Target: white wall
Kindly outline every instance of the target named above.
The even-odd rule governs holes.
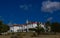
[[[33,28],[37,27],[37,24],[34,23],[33,26]]]
[[[35,23],[31,24],[28,24],[26,27],[25,25],[18,27],[20,26],[16,26],[10,27],[10,30],[14,30],[12,31],[17,32],[17,30],[22,30],[26,29],[33,28],[37,27],[37,24]],[[42,23],[41,26],[42,27],[45,29],[44,25]]]
[[[35,24],[28,24],[27,27],[30,28],[34,28],[38,25],[34,23]]]
[[[14,31],[13,27],[10,27],[10,28],[9,32],[13,32]]]
[[[16,31],[23,28],[18,26],[12,26],[14,27],[10,27],[10,32],[12,30],[14,32],[18,32]]]
[[[18,32],[16,31],[20,28],[18,26],[14,26],[14,32]]]

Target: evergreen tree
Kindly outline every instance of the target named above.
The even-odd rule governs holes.
[[[0,21],[0,34],[6,32],[10,29],[8,25],[7,24],[3,24],[3,21]]]

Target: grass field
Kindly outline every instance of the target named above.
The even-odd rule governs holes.
[[[55,35],[40,35],[36,37],[32,37],[33,33],[14,33],[16,34],[9,33],[11,34],[4,35],[0,35],[0,38],[11,38],[11,36],[13,36],[17,34],[18,37],[19,35],[19,38],[60,38],[60,34],[59,33]]]

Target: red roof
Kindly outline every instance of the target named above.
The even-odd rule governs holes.
[[[13,26],[21,26],[22,28],[23,25],[26,26],[28,25],[26,24],[13,24]],[[28,24],[36,24],[40,22],[38,22],[29,22]]]

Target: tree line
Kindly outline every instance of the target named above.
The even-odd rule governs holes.
[[[58,22],[52,22],[52,23],[49,21],[48,21],[45,23],[46,29],[49,25],[51,28],[51,32],[60,32],[60,23]],[[3,23],[4,22],[0,20],[0,34],[8,31],[10,28],[8,25]],[[40,31],[43,31],[44,33],[44,29],[40,27],[39,28],[39,23],[37,23],[37,25],[36,29],[32,28],[34,29],[28,29],[31,30],[35,30],[35,33],[36,31],[39,35]]]
[[[46,24],[46,26],[50,26],[51,28],[51,32],[60,32],[60,23],[58,22],[52,22],[52,23],[48,21],[44,24]]]

